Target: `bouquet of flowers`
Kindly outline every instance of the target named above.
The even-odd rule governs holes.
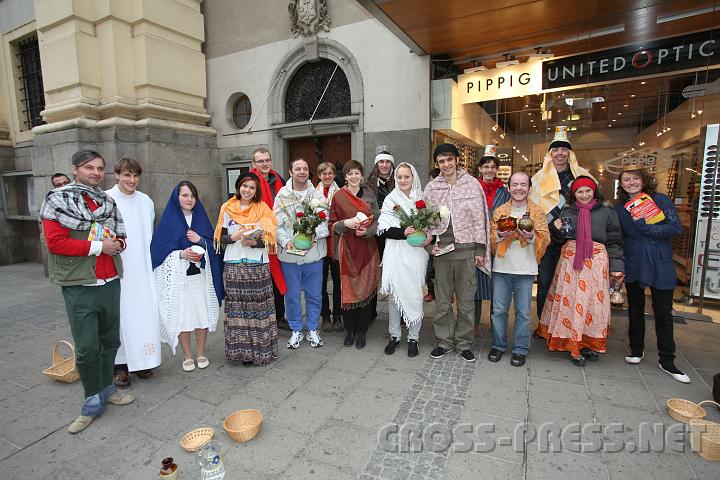
[[[315,230],[322,222],[327,220],[329,216],[329,205],[315,198],[308,201],[304,200],[301,202],[290,205],[282,203],[281,208],[292,221],[293,232],[295,234],[292,242],[295,248],[299,250],[309,250],[312,246],[312,238],[315,233]]]
[[[399,219],[401,228],[413,227],[416,231],[407,237],[407,242],[413,246],[419,246],[426,240],[427,236],[423,230],[430,229],[435,227],[439,224],[441,219],[449,217],[449,208],[445,206],[440,207],[428,206],[424,200],[419,200],[415,202],[415,208],[408,213],[397,204],[393,210],[395,214]]]

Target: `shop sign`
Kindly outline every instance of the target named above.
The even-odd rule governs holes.
[[[540,60],[499,68],[460,75],[458,79],[458,90],[460,102],[464,104],[506,98],[518,97],[540,93],[542,85],[542,64]]]
[[[699,33],[669,38],[647,43],[626,46],[608,50],[545,61],[542,65],[542,90],[549,90],[565,87],[634,79],[639,77],[652,76],[678,71],[698,69],[720,65],[720,28]]]

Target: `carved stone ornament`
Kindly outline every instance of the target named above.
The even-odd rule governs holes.
[[[291,0],[288,5],[288,9],[291,21],[290,27],[294,37],[299,35],[306,36],[310,36],[317,33],[321,29],[327,32],[330,30],[331,21],[328,15],[327,0]]]

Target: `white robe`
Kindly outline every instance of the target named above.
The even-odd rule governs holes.
[[[127,233],[127,247],[121,254],[124,272],[121,281],[120,322],[120,336],[121,344],[117,352],[115,363],[127,365],[130,372],[155,368],[161,364],[160,327],[150,252],[150,244],[153,232],[154,216],[154,204],[148,195],[138,191],[131,195],[123,194],[116,185],[106,192],[115,200],[122,215]]]

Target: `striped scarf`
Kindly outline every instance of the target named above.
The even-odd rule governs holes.
[[[40,213],[40,218],[57,222],[63,227],[78,231],[89,230],[94,222],[101,224],[112,232],[116,237],[125,238],[126,234],[124,223],[120,212],[114,200],[102,190],[98,188],[93,188],[73,182],[64,187],[49,191],[43,202]],[[95,203],[98,208],[92,212],[83,196]]]

